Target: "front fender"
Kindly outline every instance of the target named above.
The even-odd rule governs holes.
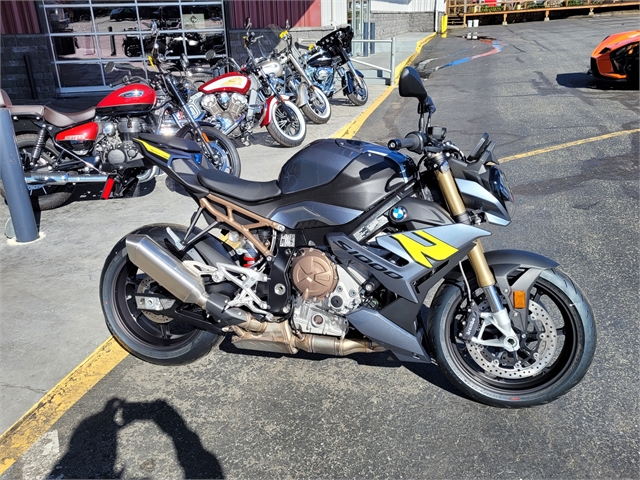
[[[297,100],[297,107],[301,107],[307,104],[309,100],[308,90],[306,85],[303,81],[298,85]]]
[[[526,251],[512,250],[497,250],[485,252],[486,259],[495,277],[497,286],[501,294],[507,299],[509,313],[514,325],[522,330],[525,330],[524,320],[528,317],[529,296],[531,288],[541,273],[546,270],[558,267],[558,263],[541,255]],[[521,309],[515,309],[513,301],[513,291],[525,291],[526,306]],[[448,273],[445,277],[445,281],[462,282],[462,272],[457,269]],[[468,277],[473,271],[470,262],[466,259],[461,266]]]
[[[266,101],[263,115],[260,122],[260,126],[263,127],[267,126],[271,121],[271,112],[273,108],[277,105],[278,99],[274,96],[270,96]]]
[[[350,71],[347,71],[344,76],[342,80],[343,93],[346,95],[346,94],[353,93],[354,91],[353,79],[351,75],[349,75]],[[359,70],[353,69],[353,70],[359,77],[364,78],[364,76]]]

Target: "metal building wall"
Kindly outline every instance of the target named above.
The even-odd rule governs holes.
[[[32,1],[10,1],[2,0],[0,3],[0,34],[4,35],[31,34],[37,34],[41,33],[38,21],[35,5]]]
[[[262,1],[258,2],[254,0],[239,0],[237,1],[228,2],[232,20],[229,28],[236,29],[242,29],[245,18],[250,16],[253,28],[264,28],[271,24],[276,24],[280,26],[284,26],[285,21],[289,20],[291,27],[316,27],[321,26],[322,22],[321,6],[322,0],[285,1],[271,0]]]

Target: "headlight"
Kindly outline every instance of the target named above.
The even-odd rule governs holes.
[[[503,172],[498,168],[494,166],[488,167],[490,188],[491,193],[500,201],[507,211],[509,215],[513,218],[515,211],[515,201],[507,180]]]

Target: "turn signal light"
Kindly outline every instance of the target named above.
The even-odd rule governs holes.
[[[523,291],[514,291],[513,294],[513,299],[514,307],[517,309],[524,309],[526,306],[526,301],[525,292]]]

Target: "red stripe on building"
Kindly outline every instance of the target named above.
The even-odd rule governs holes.
[[[254,0],[239,0],[229,2],[231,17],[230,28],[235,29],[242,29],[246,17],[251,17],[252,28],[258,29],[267,27],[270,24],[276,24],[283,28],[287,19],[292,27],[316,27],[321,26],[321,0],[295,1],[288,1],[268,0],[257,2]]]
[[[0,34],[40,34],[40,30],[37,15],[36,8],[33,1],[8,1],[2,0],[0,3]]]

